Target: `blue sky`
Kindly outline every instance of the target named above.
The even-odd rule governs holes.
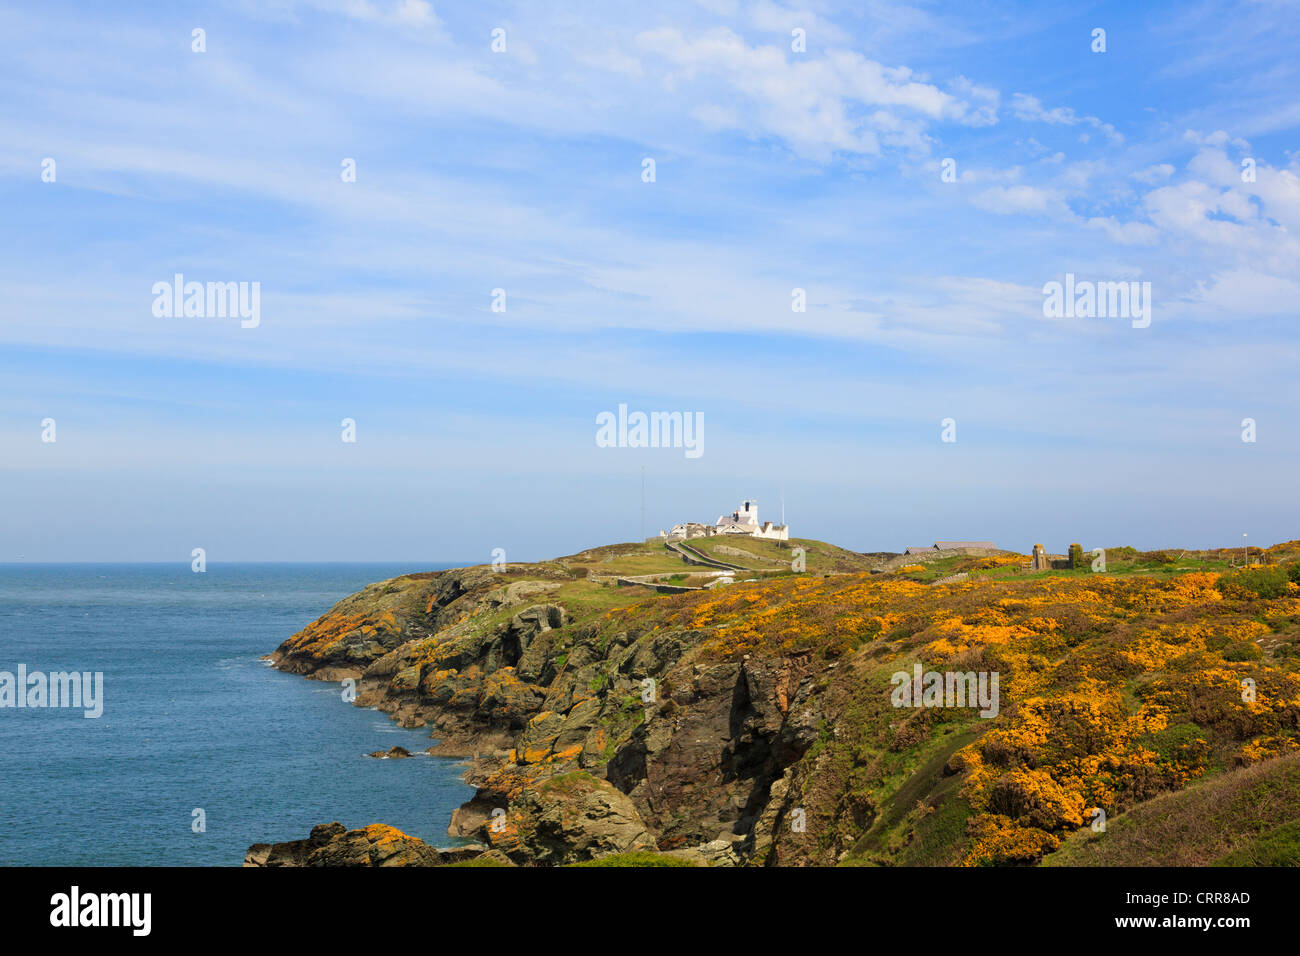
[[[894,550],[939,539],[990,538],[1009,548],[1225,546],[1298,538],[1296,321],[1300,290],[1300,22],[1291,3],[1086,4],[778,3],[772,0],[575,4],[359,0],[10,6],[0,11],[0,282],[0,561],[181,560],[312,560],[487,561],[498,546],[513,560],[534,560],[640,534],[641,467],[646,469],[648,531],[729,511],[747,496],[774,519],[783,496],[792,532],[862,550]],[[1151,326],[1134,329],[1126,318],[1045,318],[1042,286],[1069,273],[1094,282],[1151,282]],[[703,414],[705,451],[596,447],[595,416],[618,407]],[[154,316],[152,285],[178,273],[198,282],[260,282],[260,321]],[[340,441],[343,418],[357,421],[357,442]],[[792,289],[806,289],[807,311],[791,311]],[[942,419],[956,420],[956,442],[941,442]],[[1256,420],[1256,442],[1242,442],[1242,419]],[[42,442],[43,419],[55,419],[57,441]],[[506,311],[492,311],[492,289],[506,290]]]

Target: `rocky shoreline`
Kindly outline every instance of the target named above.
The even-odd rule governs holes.
[[[255,844],[247,851],[243,866],[248,867],[364,866],[434,866],[447,865],[475,859],[487,850],[485,846],[475,845],[439,850],[390,826],[375,824],[356,830],[348,830],[339,822],[314,826],[308,839],[271,844]]]
[[[783,775],[817,736],[808,700],[818,689],[805,664],[792,660],[705,661],[698,654],[704,631],[645,633],[619,623],[617,612],[575,621],[560,592],[571,582],[585,582],[585,574],[560,562],[521,566],[506,575],[479,567],[413,575],[373,585],[337,605],[268,656],[274,667],[315,680],[357,680],[356,705],[378,707],[403,727],[428,727],[437,741],[429,753],[467,758],[464,777],[478,792],[453,814],[448,834],[480,842],[480,850],[522,865],[559,865],[641,850],[668,853],[700,864],[733,864],[761,858],[771,850],[771,834],[782,813]],[[247,865],[444,865],[453,851],[440,851],[388,827],[380,839],[333,824],[305,841],[251,847]]]

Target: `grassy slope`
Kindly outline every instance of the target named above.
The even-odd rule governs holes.
[[[1067,839],[1059,850],[1045,859],[1044,866],[1153,866],[1276,865],[1300,866],[1300,754],[1291,754],[1208,779],[1179,792],[1157,797],[1108,822],[1104,833],[1085,829]]]
[[[793,538],[786,542],[764,539],[755,539],[739,535],[721,535],[691,539],[684,542],[691,547],[724,562],[750,567],[755,569],[790,570],[795,548],[803,548],[806,571],[813,574],[872,570],[879,563],[876,559],[840,548],[828,543],[811,539]]]

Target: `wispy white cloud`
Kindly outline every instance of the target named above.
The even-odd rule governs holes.
[[[1094,116],[1080,116],[1072,108],[1064,107],[1045,108],[1038,98],[1022,93],[1013,93],[1009,109],[1017,119],[1029,122],[1040,122],[1050,125],[1058,125],[1073,126],[1083,124],[1102,132],[1113,143],[1122,143],[1124,138],[1113,126]]]
[[[1209,420],[1240,421],[1244,405],[1281,402],[1296,357],[1285,328],[1299,284],[1300,171],[1283,141],[1253,138],[1246,127],[1176,124],[1177,104],[1161,98],[1152,114],[1082,84],[1031,55],[1007,67],[1006,38],[1056,26],[996,5],[982,18],[896,4],[687,3],[568,12],[515,3],[492,6],[304,2],[220,7],[204,56],[188,53],[188,18],[147,17],[115,23],[56,3],[49,14],[0,11],[0,80],[14,93],[1,108],[0,174],[14,250],[0,268],[6,291],[0,342],[43,374],[5,379],[0,434],[22,436],[49,404],[68,408],[70,436],[100,409],[124,415],[116,447],[104,432],[65,459],[128,473],[150,458],[140,410],[195,392],[183,415],[234,415],[220,426],[161,430],[196,471],[220,460],[287,470],[296,457],[330,473],[340,462],[298,433],[237,448],[240,416],[260,419],[271,434],[304,398],[273,381],[320,377],[332,384],[319,412],[369,397],[416,393],[450,428],[412,460],[451,480],[444,453],[520,478],[511,443],[572,478],[598,465],[558,453],[586,435],[587,407],[632,390],[747,422],[755,438],[719,441],[706,466],[721,484],[762,469],[763,430],[816,471],[863,465],[876,442],[917,463],[921,432],[955,407],[1037,468],[1025,447],[1125,447],[1119,461],[1197,460]],[[261,279],[264,323],[254,334],[215,322],[154,319],[149,286],[177,270],[201,279]],[[1157,313],[1149,331],[1102,320],[1044,320],[1041,285],[1065,273],[1152,281]],[[187,378],[194,368],[246,382],[249,395],[217,398]],[[158,378],[115,389],[112,370],[137,359]],[[507,27],[509,53],[490,52],[488,28]],[[39,160],[58,157],[58,183],[39,183]],[[39,477],[50,460],[25,447],[22,466]],[[1228,99],[1216,80],[1196,88],[1198,102]],[[397,460],[404,442],[395,424],[382,449]],[[358,182],[339,181],[342,158],[358,160]],[[658,182],[641,182],[641,160],[658,158]],[[808,29],[807,53],[789,49],[794,26]],[[493,288],[509,291],[508,312],[490,311]],[[943,156],[957,160],[956,182],[941,179]],[[791,310],[792,288],[806,290],[807,311]]]
[[[736,127],[749,134],[777,136],[803,155],[823,160],[838,152],[878,155],[888,146],[920,151],[929,150],[929,125],[940,120],[979,125],[990,121],[990,106],[996,104],[996,92],[975,86],[963,78],[957,84],[964,97],[943,90],[901,66],[890,67],[848,50],[834,49],[821,56],[803,58],[773,45],[752,45],[726,27],[693,34],[666,26],[637,35],[637,45],[666,64],[661,83],[676,96],[688,90],[707,98],[711,89],[690,85],[701,76],[722,82],[715,95],[726,97],[727,103],[704,103],[715,123],[723,116],[736,117]]]

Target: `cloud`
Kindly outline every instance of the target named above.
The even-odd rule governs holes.
[[[979,208],[1001,215],[1021,214],[1025,213],[1064,216],[1070,213],[1069,207],[1059,193],[1051,189],[1021,184],[1012,186],[995,186],[983,191],[972,198],[971,202]]]
[[[1186,298],[1186,314],[1202,318],[1281,316],[1294,316],[1300,297],[1300,281],[1294,278],[1266,274],[1253,269],[1243,267],[1218,274],[1208,281],[1199,282]]]
[[[944,120],[972,126],[992,123],[991,109],[996,109],[996,92],[961,79],[957,85],[964,98],[923,80],[906,67],[889,67],[849,50],[832,50],[820,57],[809,54],[787,54],[778,46],[752,46],[727,27],[689,34],[671,26],[638,33],[636,46],[667,65],[661,81],[674,95],[686,97],[685,88],[710,100],[707,114],[715,123],[725,116],[732,117],[735,127],[753,136],[778,136],[800,155],[825,161],[836,153],[878,155],[888,146],[928,152],[930,125]]]
[[[1257,239],[1258,211],[1244,194],[1230,189],[1221,189],[1201,181],[1192,180],[1155,189],[1144,197],[1144,209],[1154,224],[1169,233],[1220,247],[1244,249]]]
[[[847,46],[852,44],[851,36],[828,20],[806,8],[789,8],[768,0],[759,0],[749,7],[748,20],[756,30],[780,34],[789,39],[792,29],[804,29],[810,47]]]
[[[1067,107],[1045,108],[1039,99],[1023,93],[1016,93],[1012,96],[1010,108],[1015,118],[1028,122],[1040,122],[1050,125],[1074,126],[1080,124],[1088,125],[1100,131],[1113,143],[1123,143],[1124,137],[1111,125],[1094,116],[1080,116],[1072,109]]]
[[[1149,166],[1132,174],[1132,178],[1142,183],[1151,185],[1169,180],[1175,171],[1175,167],[1167,162],[1155,165]]]
[[[82,409],[133,407],[142,419],[176,396],[209,394],[188,376],[199,366],[240,385],[229,406],[264,409],[267,430],[284,427],[308,377],[329,381],[321,421],[337,422],[335,399],[379,394],[366,436],[385,406],[449,416],[497,403],[539,422],[537,447],[572,466],[556,402],[647,387],[710,411],[724,398],[787,447],[804,440],[799,429],[769,422],[794,407],[806,421],[824,420],[830,407],[864,425],[932,417],[928,402],[980,412],[987,426],[1060,443],[1139,427],[1122,405],[1142,391],[1142,423],[1195,461],[1206,431],[1204,407],[1185,407],[1187,393],[1206,403],[1285,394],[1294,370],[1287,306],[1297,301],[1300,167],[1271,163],[1234,134],[1134,123],[1131,145],[1100,120],[1020,94],[1008,107],[1000,83],[1054,82],[1056,75],[1020,80],[1021,63],[990,63],[989,35],[1029,26],[923,15],[888,4],[838,18],[855,32],[842,39],[817,1],[806,55],[790,51],[788,26],[804,12],[775,3],[612,7],[589,5],[571,20],[533,5],[493,7],[510,26],[510,56],[488,55],[484,17],[469,5],[438,5],[447,26],[424,4],[304,2],[274,31],[232,17],[225,40],[196,58],[148,17],[114,29],[91,14],[31,17],[0,10],[0,77],[13,94],[0,160],[14,218],[29,239],[0,265],[7,293],[0,381],[21,432],[50,405],[95,390]],[[1041,282],[1064,273],[1152,279],[1159,303],[1150,336],[1110,323],[1051,324],[1041,317]],[[217,323],[153,320],[148,285],[175,269],[195,278],[262,279],[263,325],[255,334]],[[1104,161],[1074,159],[1055,149],[1081,133],[1111,137]],[[1205,322],[1192,343],[1156,333],[1177,315]],[[50,382],[7,375],[33,352],[46,355]],[[844,434],[808,442],[810,460],[836,462]],[[59,184],[38,184],[32,157],[59,156]],[[957,157],[960,180],[941,184],[933,156]],[[471,439],[455,446],[464,459],[493,460],[493,449]],[[121,385],[113,377],[132,361],[155,377]],[[662,159],[656,185],[638,179],[644,155]],[[488,290],[509,289],[509,313],[488,311]],[[339,182],[341,157],[358,157],[359,181]],[[442,390],[406,404],[382,390],[417,392],[424,385]],[[790,311],[791,286],[807,288],[808,312]],[[722,476],[739,461],[711,450],[708,461]],[[1229,98],[1213,85],[1188,91],[1210,102]],[[943,75],[918,73],[899,64],[943,63]],[[996,135],[1000,112],[1028,125]],[[151,445],[142,438],[129,457],[148,466]],[[1240,159],[1255,158],[1256,181],[1242,182]],[[1251,372],[1219,387],[1227,363]],[[201,451],[209,434],[199,421],[192,441]],[[102,441],[88,458],[114,460]],[[857,161],[896,152],[896,163]],[[1058,402],[1025,401],[1050,389]]]
[[[1151,224],[1134,221],[1121,222],[1112,217],[1094,217],[1088,219],[1086,224],[1090,228],[1102,231],[1113,241],[1125,246],[1136,245],[1151,245],[1158,241],[1159,231]]]
[[[333,12],[353,19],[397,24],[434,26],[440,23],[431,3],[420,0],[340,0],[310,0],[312,6],[327,12]]]

